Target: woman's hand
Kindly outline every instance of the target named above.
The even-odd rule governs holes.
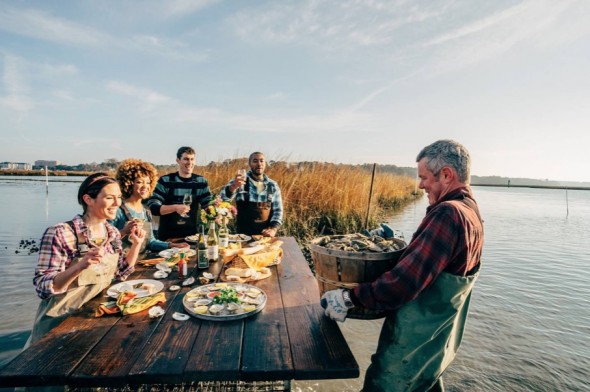
[[[124,237],[128,235],[133,231],[135,227],[138,227],[138,222],[134,220],[129,220],[131,221],[127,221],[125,225],[120,231],[121,237]]]
[[[92,265],[98,264],[101,263],[102,259],[105,254],[105,252],[104,248],[100,247],[90,247],[88,251],[84,256],[82,260],[85,264],[86,265],[82,265],[83,269],[86,269]]]
[[[129,235],[129,239],[132,244],[134,245],[141,244],[144,239],[146,235],[145,231],[136,225],[131,231]]]

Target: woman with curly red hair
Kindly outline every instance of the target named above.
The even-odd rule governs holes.
[[[118,228],[123,238],[124,246],[127,242],[126,239],[128,234],[133,231],[135,227],[143,228],[147,234],[141,249],[141,253],[145,255],[145,250],[155,252],[174,247],[188,247],[188,243],[174,243],[157,240],[153,235],[152,224],[152,214],[143,206],[142,201],[150,196],[155,188],[158,177],[157,171],[153,165],[147,162],[136,159],[127,159],[122,161],[118,168],[115,176],[120,186],[124,201],[118,211],[115,219],[111,221],[111,224]]]

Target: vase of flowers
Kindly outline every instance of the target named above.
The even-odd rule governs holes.
[[[227,224],[229,220],[234,219],[237,214],[237,210],[231,203],[227,201],[223,201],[219,195],[211,201],[207,207],[201,209],[201,221],[205,224],[215,221],[216,225],[218,226]]]

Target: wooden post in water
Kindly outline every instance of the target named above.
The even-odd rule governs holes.
[[[376,169],[376,163],[374,163],[373,166],[371,181],[369,196],[368,201],[366,217],[365,222],[365,229],[369,230],[368,229],[368,225],[369,219],[370,207],[372,196],[374,180]]]
[[[45,168],[45,172],[46,188],[46,194],[48,194],[48,169],[46,165]]]
[[[569,207],[568,194],[568,190],[567,185],[565,189],[566,191],[566,217],[569,216]]]

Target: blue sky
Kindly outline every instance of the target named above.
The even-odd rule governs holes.
[[[401,1],[226,1],[222,0],[74,1],[0,1],[0,161],[32,162],[41,158],[70,164],[136,157],[160,164],[174,163],[176,149],[183,144],[196,147],[198,163],[244,156],[259,149],[270,159],[415,165],[415,156],[424,145],[441,138],[453,138],[465,144],[473,154],[472,174],[590,182],[590,22],[590,0]]]

